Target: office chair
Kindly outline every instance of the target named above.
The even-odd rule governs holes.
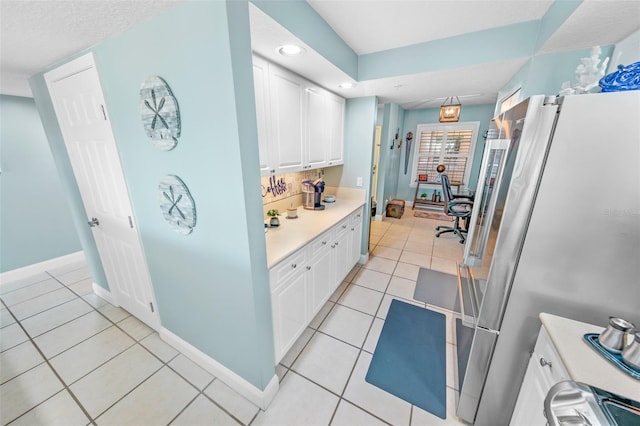
[[[466,236],[462,235],[467,233],[467,229],[460,228],[460,219],[466,219],[471,216],[473,204],[472,200],[472,196],[462,195],[455,195],[452,193],[449,179],[446,174],[441,174],[441,180],[444,198],[444,212],[449,216],[455,217],[455,221],[453,227],[441,226],[436,227],[437,232],[435,237],[439,237],[441,234],[451,232],[455,233],[460,239],[460,243],[464,244]]]

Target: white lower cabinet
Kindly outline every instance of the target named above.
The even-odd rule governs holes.
[[[570,378],[545,329],[542,326],[535,347],[530,359],[512,416],[510,424],[514,426],[539,425],[545,426],[547,422],[544,413],[544,401],[549,390],[556,383]]]
[[[362,235],[362,207],[269,270],[270,280],[274,336],[275,361],[279,362],[284,356],[358,260]],[[359,220],[359,224],[355,226],[350,225]],[[353,253],[358,252],[357,260]]]

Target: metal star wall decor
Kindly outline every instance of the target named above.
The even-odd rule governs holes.
[[[140,89],[140,101],[139,108],[144,128],[147,135],[158,149],[165,151],[171,151],[177,144],[177,139],[180,135],[180,115],[177,101],[173,95],[167,83],[160,76],[151,76],[144,80]]]
[[[194,201],[187,187],[181,179],[174,175],[167,175],[161,181],[158,186],[159,192],[158,194],[160,207],[164,218],[175,231],[183,235],[187,235],[191,233],[196,224],[196,210]]]

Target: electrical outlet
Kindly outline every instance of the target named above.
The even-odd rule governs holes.
[[[357,179],[356,186],[358,187],[362,187],[363,185],[363,178],[361,177],[357,177]]]

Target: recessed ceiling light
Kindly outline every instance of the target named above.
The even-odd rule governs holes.
[[[292,44],[291,44],[281,46],[277,49],[278,53],[279,53],[284,56],[295,56],[302,55],[305,51],[305,49],[300,46]]]
[[[342,88],[347,89],[355,87],[355,84],[351,82],[346,82],[338,85],[339,88]]]

